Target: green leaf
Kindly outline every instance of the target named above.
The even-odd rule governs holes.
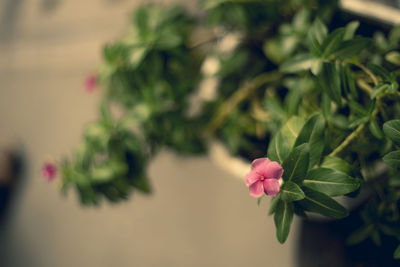
[[[400,120],[393,120],[386,122],[383,126],[383,130],[386,136],[388,137],[397,144],[400,145]]]
[[[380,76],[383,80],[383,81],[388,82],[392,82],[392,80],[389,71],[382,67],[382,66],[374,64],[371,64],[369,67],[373,73],[374,73]]]
[[[337,50],[339,47],[343,39],[345,32],[345,28],[339,28],[335,30],[330,34],[328,36],[325,40],[322,45],[322,52],[323,50],[322,56],[325,58],[327,58],[331,56],[333,52]]]
[[[268,215],[271,215],[275,213],[278,202],[279,204],[280,199],[279,195],[275,197],[272,197],[272,198],[269,211],[268,210]]]
[[[359,21],[353,21],[349,23],[348,23],[345,28],[345,33],[343,39],[344,40],[348,40],[353,38],[356,31],[360,24]]]
[[[288,202],[297,201],[303,199],[304,199],[305,196],[303,192],[300,187],[296,184],[290,181],[286,181],[281,188],[280,192],[280,196],[282,200]]]
[[[322,168],[327,168],[342,172],[349,175],[352,170],[352,168],[350,164],[342,159],[338,157],[334,156],[326,156],[323,161],[321,165]]]
[[[322,69],[321,73],[318,76],[318,80],[322,88],[324,93],[325,93],[335,102],[340,106],[341,106],[341,99],[342,95],[340,83],[340,75],[336,68],[335,64],[331,63],[324,63]]]
[[[271,160],[276,161],[282,164],[286,158],[289,154],[300,131],[304,124],[304,120],[301,117],[293,116],[282,126],[280,130],[273,138],[269,145],[267,155]]]
[[[324,24],[318,17],[313,23],[308,33],[307,40],[308,38],[308,42],[310,45],[310,49],[316,54],[320,54],[321,52],[321,46],[325,39],[327,35],[328,31],[327,27]]]
[[[376,120],[376,118],[371,118],[370,122],[369,123],[369,128],[371,133],[378,139],[382,139],[383,137],[383,133]]]
[[[294,148],[282,165],[284,172],[282,177],[284,181],[292,181],[297,183],[302,181],[304,179],[309,167],[309,147],[308,143],[306,143],[301,145]]]
[[[276,234],[278,241],[282,244],[285,242],[289,234],[294,212],[292,203],[281,201],[279,201],[277,205],[274,217],[274,220],[276,228]]]
[[[347,210],[337,202],[328,196],[324,194],[305,187],[303,191],[306,195],[304,199],[298,202],[304,209],[308,211],[318,213],[327,216],[340,219],[346,217],[348,214]]]
[[[386,83],[382,84],[379,84],[373,88],[373,90],[370,96],[371,99],[374,99],[379,96],[385,93],[390,87],[390,85]]]
[[[332,169],[324,168],[317,168],[309,171],[304,180],[303,185],[314,190],[321,192],[329,196],[340,196],[354,191],[359,188],[359,184],[356,179],[353,178],[342,172],[337,171]]]
[[[398,66],[400,66],[400,52],[396,51],[392,51],[390,52],[385,55],[385,59],[389,62]]]
[[[279,161],[277,162],[282,163],[290,153],[290,149],[289,145],[286,141],[281,132],[278,132],[274,137],[270,143],[268,149],[267,156],[270,160],[275,161]]]
[[[400,259],[400,245],[399,245],[394,252],[393,256],[395,260],[396,259]]]
[[[310,168],[319,163],[324,147],[324,137],[325,121],[322,115],[316,114],[309,117],[309,118],[303,127],[296,140],[295,145],[296,146],[300,145],[304,143],[309,143],[310,153]]]
[[[261,202],[265,195],[260,196],[262,197],[257,198],[257,205],[259,206]]]
[[[338,46],[336,50],[331,53],[330,57],[340,59],[340,60],[344,60],[352,57],[359,54],[360,52],[366,48],[371,44],[371,40],[368,38],[358,38],[356,39],[344,41]]]
[[[393,151],[387,154],[383,157],[383,161],[391,167],[395,169],[400,170],[400,150],[396,150],[398,151]]]
[[[311,68],[315,58],[312,54],[299,54],[285,62],[280,66],[280,70],[283,72],[290,73],[294,73],[310,69]]]
[[[350,235],[347,239],[346,242],[351,245],[357,244],[363,241],[367,238],[368,238],[374,229],[374,225],[369,224],[371,225],[366,225],[358,229],[352,233]]]

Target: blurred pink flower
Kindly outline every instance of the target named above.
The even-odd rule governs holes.
[[[47,162],[43,165],[42,170],[42,174],[43,178],[47,181],[51,181],[55,179],[57,173],[57,169],[55,164],[53,163]]]
[[[279,193],[280,189],[279,179],[283,176],[283,169],[281,165],[277,162],[271,161],[267,158],[257,158],[252,163],[252,170],[246,175],[245,180],[246,185],[248,186],[250,191],[250,195],[256,198],[260,197],[264,193],[271,196],[275,196]]]
[[[87,92],[92,93],[94,90],[97,84],[97,77],[95,75],[91,75],[87,77],[85,81],[85,87]]]

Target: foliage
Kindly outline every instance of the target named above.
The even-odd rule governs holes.
[[[98,80],[104,89],[100,120],[87,126],[83,144],[78,149],[73,162],[65,160],[62,166],[64,191],[70,186],[77,188],[83,204],[97,204],[102,196],[114,202],[127,198],[132,189],[150,193],[150,184],[145,174],[146,163],[163,146],[181,153],[204,153],[210,137],[222,141],[232,154],[252,159],[265,156],[280,163],[284,168],[283,183],[279,195],[273,199],[270,214],[274,214],[278,240],[283,244],[288,236],[293,215],[306,216],[310,212],[341,219],[350,213],[334,198],[338,196],[356,197],[361,190],[371,192],[360,214],[364,224],[348,238],[350,243],[360,242],[369,237],[379,245],[380,235],[392,236],[400,241],[399,213],[400,197],[400,131],[399,54],[400,28],[393,27],[389,33],[383,33],[357,21],[348,21],[338,8],[336,1],[290,0],[284,5],[275,0],[205,0],[203,4],[205,18],[192,17],[178,7],[168,8],[150,5],[139,8],[132,17],[132,23],[128,33],[119,40],[104,47],[103,62],[98,74]],[[202,83],[209,79],[217,79],[215,96],[202,98]],[[218,69],[213,73],[202,70],[202,64],[211,58],[218,61]],[[239,44],[227,51],[222,45],[226,39],[235,36]],[[195,42],[195,35],[200,29],[207,32],[205,41]],[[383,165],[384,172],[378,175],[369,175],[371,167]],[[197,112],[192,112],[193,98],[200,106]],[[393,255],[399,258],[399,247]]]

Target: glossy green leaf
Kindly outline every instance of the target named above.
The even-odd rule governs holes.
[[[315,58],[312,54],[301,54],[297,55],[285,62],[280,66],[280,70],[283,72],[290,73],[294,73],[310,69],[311,68]]]
[[[300,131],[304,124],[304,121],[301,117],[293,116],[283,125],[278,133],[274,137],[270,143],[268,149],[267,155],[271,160],[280,162],[282,164],[286,158],[289,154],[291,150]]]
[[[284,181],[292,181],[298,183],[304,179],[309,167],[309,158],[310,156],[309,151],[309,147],[308,143],[306,143],[301,145],[294,148],[282,165],[284,172],[282,177]]]
[[[278,202],[279,204],[280,199],[279,195],[275,197],[272,197],[270,207],[268,213],[268,215],[271,215],[275,213]]]
[[[293,204],[289,202],[279,201],[277,205],[274,217],[274,220],[276,228],[276,234],[278,241],[282,244],[285,242],[288,236],[293,218],[294,211],[293,208]]]
[[[295,183],[290,181],[286,181],[281,188],[280,193],[279,193],[282,200],[288,202],[297,201],[303,199],[305,196],[303,192],[299,186]]]
[[[400,146],[400,120],[393,120],[386,122],[383,126],[383,130],[386,136],[388,137],[397,144],[399,144]]]
[[[338,157],[334,156],[326,156],[323,161],[321,165],[322,168],[327,168],[332,169],[337,171],[342,172],[346,174],[350,174],[352,170],[352,168],[350,164],[342,159]]]
[[[296,140],[295,146],[305,143],[309,143],[310,153],[310,167],[312,167],[318,163],[319,163],[324,147],[324,140],[325,120],[321,114],[315,114],[310,117],[307,121],[303,127]]]
[[[324,168],[317,168],[309,171],[304,180],[303,185],[314,190],[321,192],[329,196],[340,196],[354,191],[359,188],[360,184],[353,178],[342,172],[337,171],[332,169]]]
[[[400,150],[396,150],[398,151],[393,151],[387,154],[383,157],[383,161],[391,167],[395,169],[400,170]]]
[[[306,195],[304,199],[297,202],[307,211],[318,213],[322,215],[329,216],[334,218],[338,218],[338,219],[346,217],[348,215],[348,211],[342,206],[337,202],[328,196],[322,193],[305,187],[303,191]]]

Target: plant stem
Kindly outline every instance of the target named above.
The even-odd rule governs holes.
[[[366,73],[372,80],[375,86],[379,85],[377,84],[379,83],[377,78],[367,67],[360,63],[351,61],[349,61],[347,62],[358,67]]]
[[[244,100],[256,89],[263,85],[263,84],[277,80],[282,77],[281,73],[277,71],[271,71],[273,72],[264,73],[260,74],[250,81],[243,84],[237,91],[233,93],[231,97],[220,106],[215,115],[209,124],[206,128],[206,134],[212,135],[224,121],[240,103]]]

